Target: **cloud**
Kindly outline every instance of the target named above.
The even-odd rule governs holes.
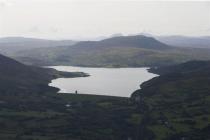
[[[61,32],[61,29],[55,27],[43,28],[42,28],[37,25],[36,26],[32,26],[29,28],[28,28],[26,32],[28,33],[37,34],[42,33],[40,34],[51,33],[57,33]]]
[[[49,32],[56,33],[60,32],[60,29],[59,29],[55,27],[51,27],[49,30]]]
[[[29,27],[28,32],[33,33],[40,33],[41,31],[39,27],[38,26],[34,26],[30,28]]]
[[[10,0],[0,0],[0,8],[3,8],[12,6],[14,2]]]

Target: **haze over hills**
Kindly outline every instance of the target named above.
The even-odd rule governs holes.
[[[119,36],[106,39],[102,40],[99,42],[91,42],[94,44],[90,44],[90,46],[103,47],[134,47],[138,48],[153,49],[155,50],[168,49],[169,46],[158,41],[151,37],[147,37],[142,35],[139,35],[135,36]],[[88,45],[86,44],[82,45],[86,47]],[[80,45],[79,42],[77,45],[81,46]]]
[[[170,46],[178,47],[182,47],[197,48],[210,48],[210,36],[192,36],[176,35],[160,35],[162,36],[158,35],[155,35],[150,33],[144,32],[140,33],[135,35],[142,35],[148,37],[152,37],[163,43],[164,43]],[[117,34],[115,35],[117,36],[122,36],[124,35],[119,33]],[[132,35],[127,35],[130,36],[135,36],[131,34]],[[115,33],[113,36],[109,36],[112,37],[114,37]],[[108,38],[109,38],[109,37],[105,37]]]
[[[0,38],[0,53],[4,54],[5,55],[11,56],[15,55],[20,51],[30,50],[36,48],[54,47],[61,46],[71,46],[81,41],[67,40],[56,40],[42,39],[23,37],[3,37],[5,38]],[[165,45],[178,47],[185,48],[210,48],[210,37],[208,36],[195,37],[181,36],[158,36],[147,33],[141,33],[138,35],[128,35],[131,36],[141,36],[152,37],[165,44]],[[104,40],[104,41],[111,38],[120,38],[127,37],[122,35],[124,34],[117,33],[119,34],[114,34],[108,37],[104,37],[88,39],[89,40],[101,41]],[[127,46],[134,44],[132,42],[131,44],[127,44]],[[97,43],[94,44],[97,45]],[[122,45],[122,44],[123,43],[119,44]]]
[[[39,48],[30,50],[20,51],[12,56],[14,58],[22,62],[27,64],[38,65],[68,65],[102,67],[129,67],[152,66],[165,65],[174,64],[196,59],[201,60],[210,60],[210,50],[206,49],[181,48],[177,47],[173,47],[165,44],[157,40],[152,37],[148,37],[141,35],[137,35],[135,36],[119,36],[106,39],[99,41],[81,41],[74,45],[68,46],[63,46],[43,48]]]
[[[142,35],[148,37],[152,37],[163,43],[164,43],[170,46],[181,47],[198,48],[210,48],[210,36],[193,36],[175,35],[167,35],[169,36],[163,35],[155,35],[150,33],[144,32],[143,33],[135,34],[130,34],[126,36],[131,36]],[[90,40],[99,41],[104,39],[108,39],[108,38],[124,36],[123,34],[119,33],[109,36],[105,36],[98,38],[87,39]]]
[[[0,52],[3,54],[8,55],[12,55],[19,51],[28,50],[36,48],[54,47],[57,46],[72,45],[76,43],[76,41],[68,40],[57,40],[59,41],[54,40],[40,39],[33,38],[17,37],[6,37],[4,38],[0,38]]]
[[[156,36],[155,38],[160,41],[166,44],[178,47],[182,47],[195,48],[210,48],[210,36],[193,37],[183,36]]]

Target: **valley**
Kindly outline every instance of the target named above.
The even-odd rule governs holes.
[[[8,84],[9,87],[0,86],[1,95],[0,109],[0,123],[2,127],[0,129],[0,138],[6,140],[51,140],[55,139],[64,140],[87,140],[89,139],[96,140],[100,139],[105,140],[110,139],[121,140],[125,140],[129,139],[136,140],[140,138],[143,140],[154,139],[160,140],[164,139],[169,140],[174,140],[183,138],[188,139],[210,139],[209,132],[209,90],[209,79],[210,75],[209,71],[210,65],[209,61],[193,61],[177,65],[149,69],[151,72],[156,73],[161,75],[141,84],[141,89],[136,91],[129,97],[102,96],[70,93],[69,94],[57,93],[58,89],[47,86],[52,77],[66,76],[70,77],[89,76],[84,73],[61,73],[51,69],[46,69],[29,66],[24,65],[7,57],[1,56],[1,73],[5,71],[4,76],[6,80],[14,79],[13,71],[18,77],[15,84]],[[24,71],[24,73],[30,72],[28,75],[16,74],[17,71]],[[14,69],[7,69],[7,63],[9,67]],[[34,80],[29,80],[31,75]],[[21,78],[25,78],[23,83]],[[37,69],[40,72],[36,73]],[[31,74],[33,70],[33,77]]]
[[[210,1],[180,1],[175,0],[171,1],[123,0],[0,0],[0,140],[210,140]]]

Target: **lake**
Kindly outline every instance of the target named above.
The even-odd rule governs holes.
[[[140,86],[139,85],[148,80],[158,75],[150,73],[146,70],[149,68],[94,68],[84,67],[62,66],[51,66],[51,68],[53,68],[59,71],[74,72],[84,72],[90,74],[90,76],[89,77],[67,78],[60,78],[52,80],[52,81],[49,85],[60,89],[59,93],[73,93],[77,90],[78,94],[87,94],[106,95],[117,96],[128,97],[136,90],[140,88]]]

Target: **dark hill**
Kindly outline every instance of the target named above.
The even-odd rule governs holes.
[[[156,135],[156,139],[176,140],[179,139],[209,139],[210,137],[208,131],[210,131],[210,120],[209,122],[210,114],[210,85],[210,62],[194,61],[189,62],[178,65],[161,68],[152,69],[151,71],[160,74],[160,76],[153,79],[142,84],[142,89],[135,92],[132,97],[134,99],[141,105],[141,109],[144,109],[144,114],[147,114],[147,121],[143,122],[146,128],[148,128],[152,133]]]
[[[161,75],[165,74],[174,73],[184,73],[182,74],[192,72],[197,72],[201,71],[205,69],[207,71],[209,68],[210,70],[210,61],[189,61],[191,62],[183,63],[181,64],[177,66],[178,65],[167,66],[163,67],[155,68],[150,69],[150,71]]]
[[[2,94],[6,94],[10,93],[14,94],[19,93],[43,93],[47,91],[57,91],[58,89],[51,87],[48,86],[48,83],[53,79],[60,76],[70,76],[68,77],[81,76],[79,75],[83,73],[71,73],[59,72],[55,70],[31,66],[27,66],[7,57],[0,55],[0,93]]]
[[[74,46],[77,47],[134,47],[139,48],[152,49],[159,50],[164,49],[168,49],[169,46],[158,41],[151,37],[147,37],[142,35],[137,35],[139,36],[119,36],[106,39],[99,41],[86,41],[80,42]]]

